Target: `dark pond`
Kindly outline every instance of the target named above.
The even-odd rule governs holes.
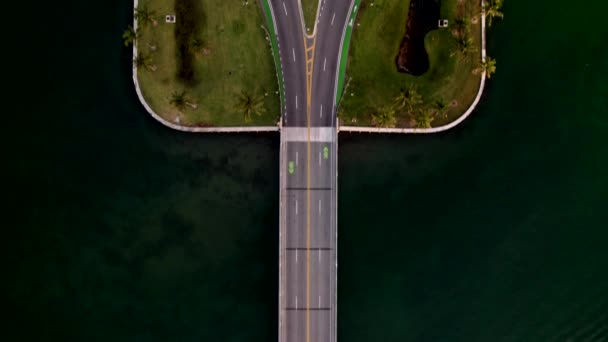
[[[437,28],[440,12],[440,0],[411,0],[405,34],[402,40],[398,54],[395,60],[398,72],[408,73],[416,76],[421,75],[429,69],[429,59],[424,44],[424,38],[427,33]]]

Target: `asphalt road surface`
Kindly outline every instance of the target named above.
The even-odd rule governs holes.
[[[354,0],[320,0],[315,32],[311,35],[305,35],[299,0],[260,0],[269,2],[277,34],[284,87],[285,106],[282,110],[281,157],[280,257],[279,312],[279,342],[336,342],[337,276],[337,169],[336,86],[342,38]]]

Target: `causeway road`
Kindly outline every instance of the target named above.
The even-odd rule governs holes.
[[[337,293],[337,142],[336,93],[342,41],[350,13],[353,9],[354,0],[320,0],[314,32],[311,36],[306,34],[299,0],[261,0],[269,3],[278,41],[282,75],[284,86],[284,106],[281,119],[280,241],[279,312],[279,342],[336,342]]]

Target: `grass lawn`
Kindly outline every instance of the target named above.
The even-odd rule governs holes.
[[[433,30],[425,36],[425,46],[429,55],[430,69],[421,76],[416,77],[411,75],[397,72],[395,61],[405,30],[410,0],[364,0],[361,5],[352,39],[346,77],[347,84],[340,104],[339,117],[343,125],[372,126],[372,114],[382,108],[391,107],[401,90],[414,86],[422,96],[423,102],[416,110],[427,108],[432,111],[438,101],[448,105],[445,115],[434,112],[432,126],[438,126],[451,122],[464,113],[476,96],[480,82],[480,76],[472,73],[480,62],[481,36],[481,20],[477,20],[470,24],[470,36],[476,49],[467,60],[449,56],[456,43],[450,28]],[[442,0],[440,18],[449,20],[450,26],[454,23],[454,19],[463,15],[472,18],[480,13],[480,0]],[[401,109],[396,112],[396,127],[412,127],[416,125],[413,114]]]
[[[305,27],[307,28],[307,33],[312,35],[314,28],[319,0],[300,0],[302,5],[302,9],[305,23]]]
[[[187,126],[237,126],[276,125],[280,115],[280,110],[277,79],[272,54],[261,25],[265,25],[263,14],[256,1],[249,1],[247,6],[240,1],[236,2],[221,0],[199,0],[202,6],[202,28],[199,36],[203,44],[195,59],[195,72],[199,81],[192,85],[183,84],[177,77],[177,56],[175,36],[175,24],[165,23],[164,15],[175,13],[173,0],[139,0],[140,9],[145,6],[156,12],[157,26],[150,24],[140,29],[141,36],[138,40],[138,49],[142,52],[151,54],[153,63],[157,68],[155,72],[143,68],[138,70],[138,77],[142,92],[146,100],[156,113],[168,120]],[[244,116],[237,103],[239,95],[244,93],[256,98],[262,96],[265,113],[258,115],[253,115],[250,122],[245,121]],[[176,91],[180,92],[185,90],[190,101],[199,105],[196,109],[187,107],[181,111],[170,104],[171,94]]]

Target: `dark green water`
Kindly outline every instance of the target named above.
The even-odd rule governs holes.
[[[15,49],[6,72],[12,88],[6,95],[11,110],[4,113],[5,188],[2,289],[6,317],[0,335],[6,341],[277,341],[278,135],[231,136],[186,135],[164,129],[150,119],[137,100],[130,79],[130,53],[121,46],[120,34],[129,21],[131,1],[108,1],[94,4],[72,0],[60,3],[43,3],[26,12],[33,25],[17,29],[4,42]],[[608,341],[608,26],[601,22],[608,6],[597,0],[578,7],[564,0],[548,2],[506,0],[506,19],[490,31],[489,53],[498,59],[498,73],[489,85],[478,111],[461,128],[436,136],[379,137],[342,135],[340,148],[339,271],[339,340],[349,341]],[[15,121],[29,128],[10,126]]]

